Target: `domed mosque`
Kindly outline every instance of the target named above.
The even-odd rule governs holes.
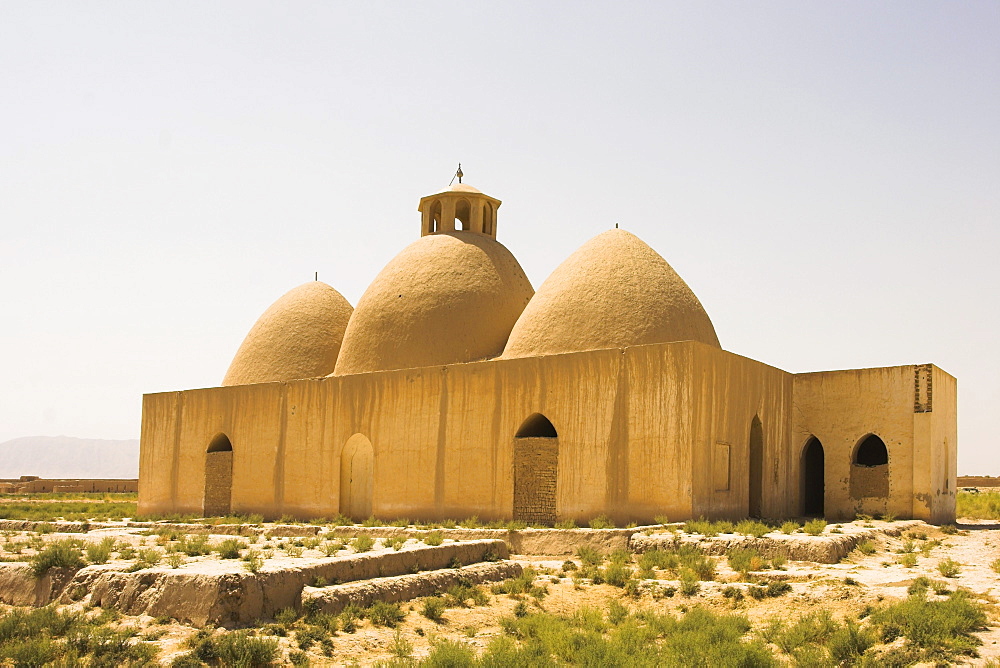
[[[438,519],[471,517],[546,525],[571,520],[583,525],[602,514],[621,524],[706,517],[717,518],[825,516],[834,520],[886,513],[943,523],[955,518],[956,379],[932,364],[792,374],[722,349],[711,319],[691,288],[660,254],[633,234],[615,226],[571,253],[535,291],[514,255],[497,240],[499,200],[463,182],[460,167],[456,184],[419,200],[420,235],[379,272],[354,308],[335,288],[315,280],[293,289],[270,306],[247,334],[219,387],[143,395],[139,513],[258,514],[266,516]]]

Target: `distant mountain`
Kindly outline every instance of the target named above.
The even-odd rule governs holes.
[[[35,436],[19,438],[0,443],[0,478],[16,478],[26,474],[47,478],[138,478],[139,439],[119,440],[88,439],[63,436]]]

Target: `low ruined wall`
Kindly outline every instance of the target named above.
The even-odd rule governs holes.
[[[682,545],[692,545],[708,555],[723,555],[733,548],[754,549],[764,558],[782,556],[789,560],[823,563],[837,563],[853,550],[861,540],[876,538],[881,535],[898,536],[904,531],[924,523],[920,521],[903,521],[872,528],[867,528],[840,534],[827,533],[816,536],[804,534],[770,534],[759,538],[732,534],[709,537],[698,535],[674,533],[663,533],[648,535],[635,534],[632,538],[629,545],[632,551],[640,553],[656,549],[675,549]]]
[[[418,597],[434,595],[460,583],[479,584],[485,582],[496,581],[519,576],[522,571],[521,565],[512,561],[478,564],[461,568],[439,570],[430,572],[375,579],[322,588],[306,587],[302,593],[302,604],[316,610],[338,615],[348,604],[366,607],[378,600],[389,602],[408,601]]]

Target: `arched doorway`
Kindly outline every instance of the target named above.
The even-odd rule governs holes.
[[[515,434],[513,448],[514,480],[513,519],[532,524],[553,525],[556,520],[556,489],[558,473],[558,434],[552,423],[542,414],[535,412],[524,421]]]
[[[232,443],[226,434],[220,432],[210,442],[206,451],[205,466],[205,479],[203,505],[203,512],[206,517],[229,515],[231,511],[231,501],[233,454]]]
[[[361,434],[355,434],[346,443],[341,455],[340,496],[340,513],[355,520],[364,520],[372,515],[374,478],[374,449],[368,438]]]
[[[825,455],[823,447],[819,439],[812,435],[807,442],[802,452],[801,461],[801,477],[802,483],[801,492],[803,515],[822,517],[825,511],[824,507],[825,495]]]
[[[853,499],[888,497],[889,493],[889,453],[884,441],[878,436],[874,434],[868,434],[859,441],[852,456],[851,477],[850,483],[851,495]]]
[[[764,455],[764,445],[761,419],[755,415],[752,421],[749,434],[749,517],[762,518],[763,495]]]

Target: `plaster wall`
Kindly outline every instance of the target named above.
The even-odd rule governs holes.
[[[799,514],[800,451],[811,433],[820,438],[826,451],[827,510],[842,514],[892,511],[907,517],[913,510],[914,468],[913,367],[794,375],[701,343],[683,342],[604,350],[146,395],[144,399],[139,502],[140,513],[202,513],[204,500],[206,447],[217,434],[226,433],[233,445],[232,512],[329,518],[340,512],[342,449],[357,434],[371,442],[375,461],[370,507],[378,518],[443,519],[478,515],[482,520],[512,518],[514,494],[514,435],[529,416],[541,412],[558,433],[557,518],[584,521],[605,513],[617,522],[648,521],[661,514],[675,520],[699,516],[739,518],[749,514],[749,428],[755,416],[761,420],[763,439],[761,515],[769,518]],[[890,451],[891,498],[858,503],[849,499],[850,453],[857,440],[871,431],[883,437]],[[951,487],[930,500],[937,513],[953,512],[954,446],[947,455],[934,444],[954,437],[953,388],[951,410],[942,398],[926,426],[931,475],[944,486],[950,469]],[[949,375],[934,386],[946,395]]]
[[[892,367],[797,374],[794,378],[794,410],[790,461],[796,468],[795,476],[801,476],[802,450],[811,436],[817,437],[823,445],[825,456],[825,515],[832,519],[847,519],[859,513],[872,514],[893,513],[899,516],[939,521],[954,521],[954,445],[946,456],[944,441],[955,442],[955,386],[953,377],[928,364]],[[852,463],[857,446],[868,434],[876,434],[885,443],[888,453],[888,494],[878,494],[883,487],[876,469],[867,469]],[[933,379],[933,411],[914,412],[921,396],[921,374],[929,368]],[[947,485],[953,495],[950,504],[944,489]],[[947,462],[951,472],[945,472]]]

